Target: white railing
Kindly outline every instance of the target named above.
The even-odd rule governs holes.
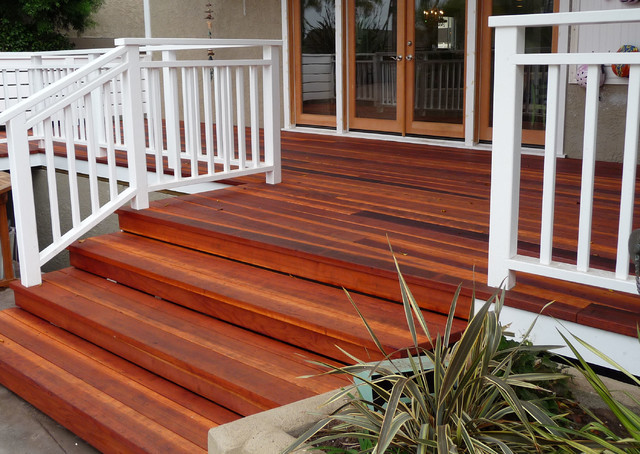
[[[496,28],[492,173],[488,284],[496,287],[504,283],[508,289],[515,285],[515,272],[519,271],[627,292],[636,292],[636,284],[629,272],[629,254],[627,244],[633,221],[640,114],[640,53],[524,54],[525,28],[542,26],[640,22],[640,10],[636,9],[547,14],[491,17],[488,25]],[[615,64],[630,64],[626,120],[624,158],[617,237],[617,253],[615,269],[608,270],[594,269],[590,266],[595,165],[600,72],[601,65]],[[558,115],[560,84],[560,68],[564,65],[574,65],[587,64],[589,69],[587,80],[580,205],[578,224],[577,258],[574,263],[560,263],[552,259],[556,166],[557,132],[564,122]],[[519,256],[517,249],[520,182],[523,82],[524,69],[526,65],[543,65],[548,67],[548,78],[546,102],[546,129],[541,224],[540,257]]]
[[[1,113],[0,124],[6,124],[21,276],[23,285],[30,286],[41,283],[41,266],[128,201],[137,209],[147,208],[149,192],[265,172],[267,183],[280,183],[280,124],[279,41],[259,40],[139,39],[116,39],[116,47]],[[43,149],[48,188],[48,223],[36,215],[28,144],[34,141]],[[180,50],[202,51],[205,56],[208,48],[234,54],[234,59],[200,60],[179,60]],[[56,168],[68,170],[69,194],[61,194],[56,181]],[[52,242],[41,249],[38,244],[38,228],[50,223]],[[88,176],[88,191],[79,190],[79,165]],[[122,188],[119,168],[127,167],[128,187]],[[99,176],[108,181],[108,195],[99,193]],[[70,207],[70,219],[61,219],[62,205]],[[238,58],[242,52],[261,55],[257,58]],[[109,170],[99,175],[98,165]]]
[[[6,52],[0,53],[0,113],[36,93],[40,90],[76,70],[91,60],[106,52],[106,49],[95,49],[93,50],[75,50],[32,53],[20,52]],[[6,139],[0,139],[0,143],[6,143]]]

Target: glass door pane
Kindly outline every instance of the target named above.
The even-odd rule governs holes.
[[[302,114],[329,115],[334,116],[336,112],[335,51],[335,17],[334,0],[300,0],[300,7],[299,24],[301,36],[301,81],[300,85],[302,105]]]
[[[465,2],[458,0],[415,0],[413,49],[414,53],[412,116],[414,122],[427,122],[457,124],[462,124],[463,120],[465,75],[464,60],[465,38]]]
[[[355,3],[355,80],[353,97],[355,94],[355,117],[360,118],[391,120],[398,120],[398,64],[401,60],[397,53],[398,33],[398,25],[397,2],[393,0],[366,0]]]

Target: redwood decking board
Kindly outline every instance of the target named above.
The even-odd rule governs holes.
[[[208,428],[238,417],[220,407],[216,423],[171,400],[171,395],[163,395],[131,380],[119,370],[133,371],[136,376],[146,376],[155,388],[170,391],[177,387],[158,378],[116,357],[110,357],[106,365],[95,359],[96,347],[59,329],[17,308],[0,311],[0,381],[104,453],[129,452],[150,453],[162,446],[166,451],[180,453],[207,452],[207,436]],[[105,360],[105,352],[99,355]],[[178,394],[185,393],[176,388]],[[114,363],[118,368],[112,369]]]
[[[90,283],[65,272],[55,272],[46,276],[42,286],[27,289],[15,284],[16,303],[30,312],[40,316],[65,329],[214,401],[240,414],[247,415],[337,388],[345,383],[344,379],[329,377],[300,380],[298,376],[318,374],[319,369],[306,362],[304,356],[308,359],[321,359],[315,355],[221,322],[205,316],[95,277],[96,285]],[[200,317],[199,324],[192,321],[192,317]]]
[[[245,245],[263,242],[260,251],[247,252],[247,260],[257,259],[261,266],[278,265],[283,255],[265,253],[265,249],[295,248],[299,259],[301,243],[309,255],[308,262],[293,261],[293,267],[315,273],[310,257],[318,253],[317,264],[325,265],[340,258],[346,263],[342,270],[330,276],[334,285],[346,285],[348,262],[353,262],[352,269],[368,263],[373,279],[359,275],[362,292],[368,284],[375,293],[380,285],[378,273],[389,272],[386,234],[390,235],[400,261],[408,280],[437,281],[442,284],[434,310],[444,311],[448,306],[452,284],[462,282],[468,290],[474,278],[481,297],[492,292],[482,283],[486,282],[490,178],[490,152],[458,150],[421,145],[282,132],[283,183],[273,186],[264,184],[255,176],[236,179],[242,185],[219,192],[185,197],[165,206],[154,205],[149,222],[125,210],[122,226],[135,226],[136,233],[145,234],[145,227],[157,234],[162,228],[151,223],[169,222],[171,233],[161,238],[168,241],[179,232],[181,223],[194,231],[203,226],[220,239],[215,241],[189,233],[191,248],[203,241],[212,253],[235,254]],[[640,313],[640,299],[634,295],[518,273],[521,284],[507,293],[507,304],[538,313],[551,299],[556,301],[545,313],[575,322],[590,303]],[[621,168],[619,164],[597,162],[591,264],[595,268],[610,268],[615,258]],[[575,261],[579,207],[581,161],[560,158],[557,162],[557,187],[553,258],[561,262]],[[522,156],[519,234],[519,254],[535,256],[539,253],[542,157]],[[203,216],[178,205],[182,203],[206,207],[220,207],[225,216],[213,213],[204,221]],[[395,298],[390,274],[385,297]],[[594,318],[585,318],[585,324],[595,325]],[[640,198],[636,198],[636,212],[640,214]],[[611,330],[630,332],[612,324]],[[237,242],[232,249],[225,241]],[[351,244],[359,232],[363,237]],[[427,292],[422,292],[420,301],[427,297]],[[640,227],[640,216],[634,224]]]
[[[332,357],[350,360],[336,349],[336,345],[361,358],[381,359],[373,342],[356,312],[341,289],[332,287],[186,249],[124,233],[118,233],[85,240],[70,247],[72,265],[171,301],[294,345]],[[353,298],[389,353],[413,345],[407,329],[404,312],[400,304],[354,294]],[[433,335],[443,334],[446,323],[446,316],[425,311],[424,316]],[[464,327],[464,323],[458,319],[453,325],[453,338],[457,338]]]

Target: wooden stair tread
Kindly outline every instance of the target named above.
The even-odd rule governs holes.
[[[346,360],[346,356],[341,355],[336,345],[361,358],[380,359],[380,354],[357,313],[342,290],[333,287],[210,255],[123,232],[78,241],[70,247],[71,264],[77,267],[204,313],[321,354]],[[353,298],[366,319],[381,340],[387,352],[392,352],[412,345],[403,309],[399,304],[355,293]],[[443,334],[446,324],[446,317],[438,313],[423,311],[432,335]],[[465,327],[465,321],[455,319],[453,325],[452,339],[456,339]],[[426,337],[423,342],[428,345]]]
[[[302,379],[298,377],[318,374],[322,369],[307,360],[327,360],[314,354],[231,325],[79,270],[68,269],[45,275],[41,286],[26,288],[17,283],[13,285],[18,306],[60,327],[242,415],[252,414],[335,389],[347,383],[345,379],[331,376]]]
[[[12,308],[0,312],[0,382],[103,452],[155,452],[160,445],[169,452],[206,452],[208,429],[238,419],[239,416],[213,403],[101,349],[18,308]]]
[[[190,203],[193,197],[180,197],[180,203],[169,201],[153,205],[150,209],[139,211],[125,209],[119,210],[120,228],[126,231],[186,247],[218,255],[360,292],[385,299],[398,300],[400,296],[397,276],[390,253],[380,249],[380,243],[375,246],[370,245],[366,236],[353,236],[342,229],[331,229],[331,234],[320,231],[311,232],[296,225],[296,220],[290,220],[292,224],[272,224],[267,215],[263,220],[240,216]],[[403,273],[421,307],[430,311],[448,314],[452,296],[461,280],[448,274],[443,268],[458,268],[439,261],[399,256]],[[456,313],[458,317],[466,318],[469,312],[471,291],[465,289]],[[489,291],[482,292],[484,286],[478,289],[479,297],[491,295]],[[233,198],[238,191],[228,191],[224,196]],[[377,238],[385,242],[384,232],[380,230]]]

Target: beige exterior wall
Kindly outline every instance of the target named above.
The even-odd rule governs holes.
[[[254,38],[281,39],[281,15],[280,0],[244,0],[211,0],[213,15],[213,33],[215,38]],[[208,38],[208,28],[205,18],[206,0],[150,0],[151,28],[153,37],[170,38]],[[86,48],[97,42],[103,43],[110,42],[113,46],[113,39],[123,37],[145,37],[143,4],[143,0],[105,0],[103,7],[93,16],[97,24],[94,28],[88,30],[75,40],[79,48]]]

